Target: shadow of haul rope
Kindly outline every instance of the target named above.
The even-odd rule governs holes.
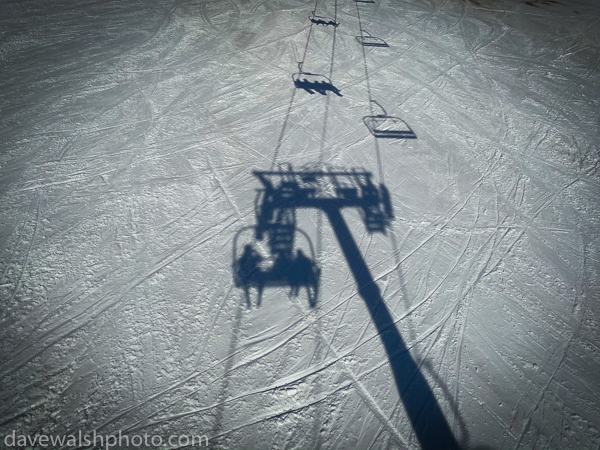
[[[416,363],[412,358],[398,330],[377,286],[343,217],[339,208],[332,207],[324,209],[334,230],[345,257],[357,283],[359,294],[364,300],[386,350],[399,393],[418,440],[424,450],[458,449],[460,448],[450,428],[432,391]]]

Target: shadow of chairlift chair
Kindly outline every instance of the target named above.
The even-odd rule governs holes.
[[[378,188],[369,181],[365,184],[361,185],[360,190],[361,202],[361,215],[368,232],[373,233],[380,232],[385,234],[390,221],[394,217],[389,195],[389,191],[382,184]]]
[[[256,233],[257,227],[249,226],[243,228],[236,233],[233,243],[233,273],[235,286],[244,289],[248,307],[251,307],[250,296],[250,289],[255,287],[258,291],[257,306],[260,306],[263,291],[265,287],[290,287],[292,296],[298,296],[301,287],[305,287],[310,307],[316,307],[317,301],[321,270],[315,261],[315,253],[311,242],[307,234],[299,228],[293,228],[292,233],[296,232],[303,237],[302,245],[292,244],[291,249],[296,251],[296,255],[291,251],[272,251],[268,256],[263,258],[256,249]]]
[[[308,17],[311,22],[317,25],[321,25],[325,26],[332,25],[335,29],[339,24],[339,22],[337,22],[333,19],[327,17],[319,16],[315,14],[315,11],[311,11],[311,15]]]
[[[293,83],[296,88],[303,89],[311,94],[317,92],[325,96],[327,91],[330,91],[341,97],[340,90],[336,88],[328,77],[324,75],[313,73],[303,71],[303,62],[298,63],[299,72],[294,73],[292,76]]]
[[[367,116],[363,117],[363,121],[371,133],[377,138],[410,139],[416,139],[417,136],[406,122],[400,118],[388,115],[383,107],[375,100],[370,101],[374,103],[382,110],[382,114]]]
[[[361,30],[361,36],[356,36],[356,40],[363,46],[380,47],[389,47],[385,40],[371,35],[367,30]]]
[[[373,0],[354,0],[356,4],[357,3],[375,3],[375,1]]]

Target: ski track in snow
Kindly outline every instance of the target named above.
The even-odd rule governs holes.
[[[417,448],[419,443],[398,393],[386,353],[328,220],[311,210],[298,211],[299,224],[316,246],[322,272],[318,307],[310,309],[303,289],[296,299],[284,288],[266,288],[261,306],[249,308],[232,278],[233,239],[238,231],[255,223],[256,170],[328,166],[343,169],[364,168],[389,189],[395,217],[386,234],[368,234],[356,210],[343,214],[397,327],[463,448],[600,448],[599,310],[600,288],[600,102],[600,12],[592,0],[531,1],[487,0],[358,3],[339,0],[305,2],[240,0],[184,2],[9,2],[0,18],[0,345],[0,434],[91,434],[208,435],[211,448]],[[373,139],[361,119],[373,113],[372,98],[414,129],[417,140]],[[312,94],[292,86],[300,57],[306,71],[327,74],[343,96]],[[388,48],[359,47],[360,26],[387,41]],[[309,23],[310,10],[340,22],[337,28]]]

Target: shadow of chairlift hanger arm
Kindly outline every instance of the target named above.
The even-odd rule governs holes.
[[[379,138],[406,139],[416,139],[417,137],[411,127],[401,118],[388,115],[385,109],[375,100],[370,100],[370,102],[375,103],[383,113],[363,117],[363,121],[374,137]]]

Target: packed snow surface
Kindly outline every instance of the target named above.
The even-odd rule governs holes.
[[[421,409],[425,418],[436,404],[462,448],[525,449],[598,449],[600,445],[600,7],[596,0],[375,0],[374,4],[344,0],[82,0],[4,0],[0,22],[0,436],[86,433],[136,435],[206,435],[212,448],[251,449],[359,449],[418,448],[423,444],[406,408]],[[253,288],[250,308],[233,278],[234,238],[256,222],[256,190],[263,186],[252,171],[285,170],[367,170],[389,190],[394,217],[385,233],[368,233],[357,208],[340,211],[408,351],[399,352],[414,362],[434,401],[408,404],[401,397],[388,352],[356,283],[328,215],[318,209],[297,210],[297,224],[307,234],[297,244],[312,249],[321,271],[317,306],[310,308],[303,288],[295,298],[287,287],[266,287],[260,306]],[[374,100],[417,138],[375,136],[369,128],[383,113]],[[314,92],[294,85],[293,74],[311,73]],[[389,46],[361,46],[358,38],[377,37]]]

